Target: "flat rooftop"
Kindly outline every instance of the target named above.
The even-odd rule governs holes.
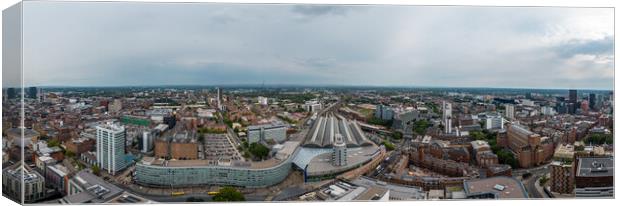
[[[258,169],[262,169],[272,167],[286,161],[287,160],[279,160],[274,157],[267,160],[261,161],[244,162],[242,161],[230,161],[229,164],[220,164],[213,162],[215,161],[207,160],[167,160],[151,157],[144,157],[141,161],[143,164],[148,165],[168,167],[205,167],[212,166],[240,168]]]
[[[576,176],[585,177],[595,177],[614,176],[614,163],[612,157],[585,157],[583,158],[579,158],[578,168]]]
[[[468,180],[464,181],[464,188],[467,195],[484,194],[492,193],[499,199],[521,199],[528,198],[528,195],[525,189],[523,184],[518,180],[514,178],[510,177],[500,176],[495,177],[482,179]],[[498,185],[504,188],[500,189],[496,189]]]

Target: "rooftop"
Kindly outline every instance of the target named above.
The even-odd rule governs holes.
[[[576,176],[583,177],[595,177],[614,176],[614,163],[612,157],[583,157],[578,159],[578,168]]]
[[[525,189],[523,184],[518,180],[514,178],[510,177],[500,176],[490,178],[469,180],[464,181],[464,187],[465,191],[468,196],[474,195],[487,194],[492,194],[498,199],[507,199],[528,198],[528,195]]]

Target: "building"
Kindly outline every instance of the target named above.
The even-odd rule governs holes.
[[[498,176],[503,176],[512,177],[512,168],[510,165],[502,164],[496,164],[492,165],[489,165],[487,168],[486,173],[486,177],[488,178]]]
[[[589,112],[589,104],[587,100],[583,100],[580,104],[580,106],[581,114],[585,114]]]
[[[569,107],[569,114],[575,114],[577,102],[577,90],[569,90],[569,99],[568,103]]]
[[[508,147],[514,154],[519,163],[519,166],[523,168],[528,168],[533,166],[540,165],[545,161],[544,151],[541,142],[541,136],[530,131],[523,126],[515,124],[510,124],[507,129],[507,141]],[[498,144],[500,142],[498,139]]]
[[[2,192],[7,195],[14,200],[21,202],[23,196],[23,202],[28,203],[33,203],[44,198],[45,196],[45,180],[43,176],[31,168],[27,165],[22,166],[21,162],[14,165],[3,169],[2,176]],[[24,187],[22,190],[22,185]]]
[[[268,98],[266,97],[259,96],[258,99],[258,104],[265,106],[268,105]]]
[[[377,106],[376,104],[375,117],[384,120],[392,120],[394,117],[395,112],[394,112],[393,108],[383,104],[378,104]]]
[[[580,198],[601,198],[603,197],[614,198],[614,166],[613,157],[581,157],[577,159],[577,165],[575,177],[575,197]]]
[[[553,107],[548,106],[544,106],[542,107],[541,108],[541,113],[544,115],[551,116],[555,115],[556,112],[555,111],[553,108]]]
[[[98,163],[99,167],[104,170],[113,175],[117,172],[123,169],[127,166],[125,159],[125,154],[126,132],[124,127],[122,126],[110,123],[101,124],[96,127],[96,139],[97,137],[96,146],[96,156]]]
[[[500,115],[488,114],[487,113],[485,120],[485,125],[484,125],[487,130],[492,130],[503,129],[504,127],[504,119]]]
[[[553,161],[550,165],[550,191],[563,194],[569,194],[573,192],[574,186],[573,167],[571,162]]]
[[[95,139],[91,139],[84,137],[79,137],[81,138],[77,138],[71,139],[72,140],[64,142],[67,151],[70,151],[77,155],[78,155],[85,152],[91,151],[94,147],[96,143]]]
[[[223,107],[221,103],[222,98],[221,95],[221,88],[217,87],[216,89],[217,107],[218,110],[222,110],[223,108]]]
[[[514,120],[515,110],[515,105],[513,104],[506,104],[505,107],[505,117],[509,120]]]
[[[39,91],[37,87],[29,87],[28,90],[28,94],[27,98],[36,99],[38,99],[38,91]]]
[[[83,170],[79,172],[68,181],[67,196],[63,197],[59,202],[63,204],[73,204],[96,203],[104,203],[122,194],[124,190],[110,183],[109,183],[93,174],[88,170]]]
[[[527,199],[528,195],[523,184],[518,180],[512,177],[500,176],[482,179],[465,180],[463,183],[465,192],[468,199]]]
[[[347,151],[346,144],[343,139],[343,136],[339,134],[336,134],[335,137],[336,138],[335,142],[333,146],[332,160],[332,164],[335,166],[346,166],[347,164]]]
[[[142,138],[140,138],[139,144],[141,151],[141,152],[146,153],[150,152],[153,149],[154,145],[154,139],[153,141],[154,136],[151,132],[147,131],[144,131],[142,134]]]
[[[596,95],[597,94],[591,93],[590,92],[588,100],[590,109],[595,109],[595,105],[597,104],[597,100]]]
[[[175,134],[170,143],[170,156],[172,159],[185,160],[191,160],[198,159],[198,142],[196,138],[192,138],[186,133]]]
[[[442,120],[444,128],[444,133],[449,134],[453,133],[452,132],[452,107],[451,103],[445,102],[445,100],[442,104],[443,113],[442,118],[443,116]]]
[[[320,104],[318,100],[309,100],[311,101],[306,101],[303,105],[303,109],[309,112],[317,112],[321,110],[322,108],[321,102]]]
[[[254,162],[248,163],[231,162],[231,164],[223,165],[210,164],[208,160],[164,160],[157,158],[149,157],[145,157],[136,164],[135,181],[137,184],[155,187],[176,187],[193,186],[216,185],[226,185],[253,188],[261,188],[271,186],[279,183],[287,177],[292,168],[291,162],[292,158],[281,160],[270,159],[259,163]]]
[[[270,124],[257,125],[249,126],[247,130],[248,139],[249,143],[252,143],[262,141],[268,141],[272,140],[276,142],[282,142],[286,140],[286,135],[287,125],[280,123],[274,123]]]
[[[122,109],[122,103],[120,99],[114,99],[113,102],[108,105],[108,112],[114,114],[119,113]]]
[[[54,165],[48,165],[45,171],[45,178],[46,186],[56,188],[60,193],[65,194],[68,182],[68,169],[61,164],[58,164]]]

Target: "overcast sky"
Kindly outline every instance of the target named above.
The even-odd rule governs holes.
[[[24,2],[24,72],[26,85],[48,86],[53,85],[79,86],[260,84],[264,84],[415,86],[466,87],[564,88],[613,89],[613,8],[485,7],[360,6],[261,5],[257,4],[217,4],[113,3]]]

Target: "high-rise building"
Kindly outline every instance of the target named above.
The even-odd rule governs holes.
[[[384,120],[392,120],[394,117],[394,110],[390,107],[386,105],[383,104],[379,104],[376,106],[375,117]]]
[[[515,107],[514,104],[506,104],[505,107],[505,115],[508,120],[514,120],[515,111]]]
[[[443,113],[444,132],[447,134],[453,133],[452,132],[452,108],[451,103],[446,102],[444,101],[442,105]]]
[[[124,127],[120,125],[113,124],[108,122],[108,123],[100,125],[96,127],[96,156],[99,167],[104,170],[113,175],[117,172],[125,168],[128,165],[125,161],[125,152],[126,132]]]
[[[577,99],[577,90],[569,90],[569,94],[568,109],[569,110],[568,113],[571,114],[575,114],[575,112],[578,106]]]
[[[589,105],[590,109],[594,109],[597,102],[596,101],[596,94],[592,93],[590,93],[589,96]]]
[[[562,144],[557,147],[553,156],[553,160],[549,167],[550,169],[550,187],[551,191],[564,194],[568,194],[573,192],[575,186],[574,183],[574,168],[573,170],[574,146],[571,144]]]
[[[38,95],[37,93],[38,91],[37,87],[29,87],[28,90],[28,98],[35,99],[37,99]]]
[[[7,91],[7,98],[9,99],[13,99],[17,97],[16,89],[14,88],[8,88]]]
[[[264,106],[268,105],[268,98],[266,97],[259,96],[258,98],[258,102],[259,104]]]
[[[221,99],[221,88],[217,87],[216,90],[217,94],[217,98],[216,96],[217,100],[216,100],[217,102],[217,108],[218,110],[222,110]]]
[[[341,134],[337,133],[336,135],[335,133],[335,141],[333,145],[332,160],[332,164],[335,166],[346,166],[347,164],[347,149],[346,144]]]

